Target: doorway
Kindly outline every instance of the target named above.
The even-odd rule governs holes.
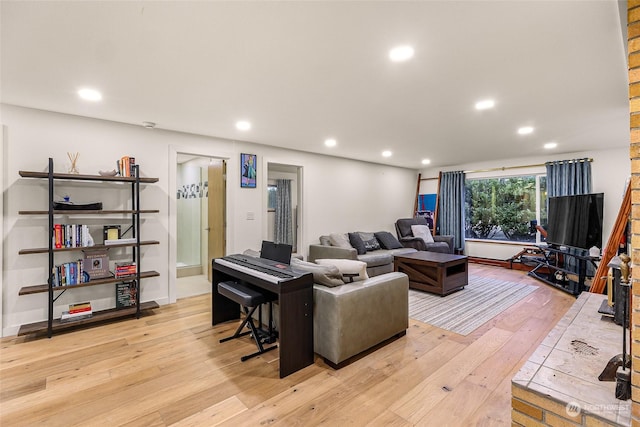
[[[294,254],[300,248],[302,224],[301,206],[302,196],[302,167],[294,165],[275,163],[269,162],[267,168],[267,240],[283,243],[291,244]],[[290,232],[283,232],[276,228],[281,228],[283,220],[287,223],[285,227],[290,227]],[[282,209],[283,193],[285,193],[284,201],[286,205],[285,212],[277,211]]]
[[[176,245],[176,257],[177,299],[210,292],[211,273],[210,268],[212,258],[223,256],[225,247],[226,163],[223,159],[178,153],[176,169],[176,212],[177,222]]]

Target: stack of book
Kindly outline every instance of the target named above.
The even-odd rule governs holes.
[[[137,271],[137,267],[135,262],[120,262],[115,264],[115,278],[121,278],[130,276],[135,275]]]
[[[125,177],[134,177],[135,175],[134,169],[135,163],[135,158],[128,156],[124,156],[119,160],[117,162],[117,169],[120,176]]]
[[[69,306],[69,310],[62,313],[61,318],[61,322],[75,321],[88,318],[92,316],[92,308],[90,302],[82,302],[84,303],[70,304]]]

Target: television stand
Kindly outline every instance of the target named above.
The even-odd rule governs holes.
[[[557,247],[547,246],[539,246],[543,257],[538,260],[535,268],[528,273],[528,275],[573,295],[577,296],[583,291],[588,290],[589,286],[585,284],[587,277],[592,277],[587,274],[587,267],[590,263],[596,271],[598,267],[596,263],[600,258],[572,253],[566,248],[562,249]],[[574,260],[575,265],[572,271],[566,268],[569,260]],[[577,253],[584,250],[576,249]]]

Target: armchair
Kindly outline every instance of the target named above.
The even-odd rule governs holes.
[[[415,218],[406,218],[398,219],[395,224],[396,231],[399,242],[405,247],[410,247],[422,251],[428,251],[453,254],[454,252],[454,236],[448,235],[441,236],[437,235],[433,235],[434,243],[426,243],[423,239],[413,236],[411,228],[412,225],[428,225],[426,218],[422,217],[417,217]]]

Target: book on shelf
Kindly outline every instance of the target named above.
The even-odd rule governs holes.
[[[114,274],[116,278],[120,278],[135,275],[137,272],[137,266],[135,262],[119,262],[115,263],[115,267]]]
[[[136,281],[130,281],[126,282],[121,282],[116,284],[116,308],[123,308],[132,306],[136,305],[137,301],[137,290]]]
[[[70,304],[68,310],[62,312],[60,322],[75,321],[92,317],[92,308],[90,302],[81,302],[83,303]]]
[[[69,262],[54,266],[52,272],[52,287],[65,286],[70,286],[88,282],[90,279],[89,275],[84,271],[83,260],[76,260],[78,261]]]
[[[103,228],[103,241],[112,240],[116,240],[120,239],[121,235],[121,226],[119,225],[104,225]]]
[[[81,302],[83,303],[79,303],[71,304],[69,306],[68,313],[71,314],[83,313],[92,312],[91,302]]]
[[[111,277],[111,273],[109,271],[109,262],[108,249],[96,249],[92,250],[84,250],[83,268],[88,274],[91,280]]]
[[[138,239],[134,238],[127,238],[121,239],[123,238],[119,239],[111,240],[106,240],[104,241],[104,245],[127,244],[132,243],[136,243]]]
[[[119,160],[117,162],[117,169],[120,176],[125,177],[135,177],[135,157],[128,156],[124,156]]]
[[[85,319],[93,317],[92,316],[92,312],[71,314],[67,311],[63,311],[60,320],[62,322],[68,322],[81,320]]]
[[[88,225],[84,224],[54,224],[54,234],[53,238],[54,247],[58,249],[62,248],[85,247],[89,247],[94,245],[94,241],[89,231]]]

